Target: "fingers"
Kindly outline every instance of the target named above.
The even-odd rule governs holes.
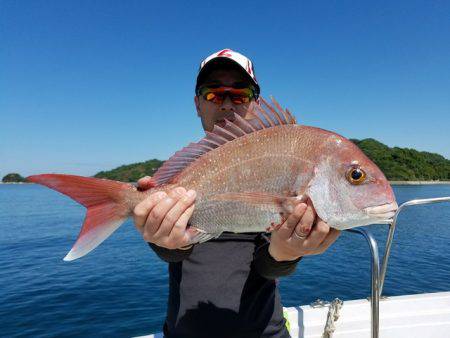
[[[313,225],[314,225],[314,220],[316,216],[316,213],[312,204],[311,201],[307,200],[306,207],[302,215],[296,214],[295,209],[294,210],[294,217],[293,221],[298,220],[294,227],[294,231],[291,232],[291,236],[294,241],[303,241],[309,234]]]
[[[151,194],[150,196],[149,196],[135,207],[133,215],[135,225],[142,234],[143,228],[146,222],[148,216],[150,212],[163,198],[167,197],[166,193],[162,191]]]
[[[310,200],[308,200],[307,203],[307,207],[303,215],[300,219],[295,228],[295,233],[293,233],[293,238],[295,238],[299,240],[301,240],[305,238],[309,235],[314,224],[314,219],[315,221],[316,215],[315,210]],[[295,236],[296,233],[299,236]]]
[[[336,240],[340,233],[340,231],[333,229],[317,215],[312,202],[308,200],[306,204],[302,203],[296,205],[292,213],[279,229],[273,232],[271,236],[271,242],[269,248],[269,252],[274,259],[279,260],[291,260],[303,256],[319,254],[327,250],[330,245]]]
[[[143,191],[147,190],[153,186],[152,178],[149,176],[145,176],[137,181],[137,186],[139,191]]]
[[[317,218],[317,221],[314,227],[305,241],[305,245],[312,248],[316,248],[320,246],[322,242],[323,242],[330,231],[330,227],[322,220],[319,218]]]
[[[167,214],[171,209],[177,202],[180,196],[185,193],[185,189],[181,187],[178,187],[168,192],[167,196],[158,202],[153,208],[148,215],[145,225],[145,231],[149,237],[148,240],[154,242],[158,239],[169,234],[171,229],[167,229],[166,227],[160,231],[161,225]]]
[[[317,222],[304,244],[306,247],[310,248],[310,254],[320,254],[326,251],[336,240],[340,236],[340,231],[336,229],[330,227],[321,219],[317,216]]]
[[[324,240],[317,249],[315,253],[320,254],[326,251],[336,240],[339,236],[341,232],[339,230],[332,228]]]
[[[195,208],[195,204],[190,205],[181,215],[178,220],[173,227],[168,239],[168,241],[172,243],[177,248],[182,247],[188,245],[191,238],[189,234],[186,231],[187,224],[193,213]]]
[[[187,192],[183,189],[185,193],[180,197],[178,199],[174,205],[168,211],[164,217],[159,228],[153,237],[156,239],[170,235],[169,240],[179,241],[184,237],[185,231],[189,218],[184,214],[193,204],[195,200],[196,194],[194,190],[190,190]],[[184,215],[182,219],[180,221],[180,216]]]
[[[291,237],[295,228],[301,219],[305,212],[308,206],[304,203],[298,203],[300,204],[296,205],[293,211],[284,222],[281,226],[277,232],[277,233],[280,237],[285,238],[287,239]]]
[[[187,192],[183,187],[178,187],[167,192],[159,192],[152,194],[147,198],[136,206],[134,210],[134,216],[135,224],[145,240],[170,249],[178,248],[189,244],[190,236],[186,232],[187,224],[194,210],[194,203],[196,196],[195,191],[191,190]]]

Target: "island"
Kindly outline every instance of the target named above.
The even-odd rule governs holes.
[[[26,181],[26,179],[19,174],[17,173],[9,173],[2,178],[2,183],[25,183]]]
[[[367,156],[377,164],[391,182],[399,184],[423,184],[450,183],[450,160],[438,154],[420,151],[408,148],[390,147],[372,138],[368,138],[360,140],[351,139]],[[112,170],[99,172],[93,177],[104,178],[127,182],[135,182],[140,178],[144,176],[152,176],[155,172],[164,162],[157,159],[153,159],[148,161],[125,165],[119,167]]]
[[[103,178],[125,182],[136,182],[140,178],[147,176],[152,176],[156,171],[156,170],[165,162],[157,159],[153,159],[146,161],[132,164],[124,165],[118,167],[114,169],[107,171],[101,171],[94,175],[94,177],[99,178]]]

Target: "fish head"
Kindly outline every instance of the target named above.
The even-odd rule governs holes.
[[[392,188],[382,171],[352,142],[338,135],[333,134],[329,143],[314,169],[314,175],[308,186],[308,194],[319,216],[332,227],[342,230],[349,228],[371,224],[389,223],[398,207]]]

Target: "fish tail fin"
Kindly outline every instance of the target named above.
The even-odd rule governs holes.
[[[140,194],[132,184],[103,179],[70,175],[54,174],[44,174],[27,177],[27,181],[31,182],[41,184],[68,196],[87,208],[87,211],[82,228],[75,243],[70,251],[64,258],[65,261],[70,261],[82,257],[94,249],[113,233],[130,215],[132,211],[132,207],[126,202],[130,200],[130,194],[135,193]]]

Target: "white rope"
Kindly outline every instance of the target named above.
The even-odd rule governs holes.
[[[323,338],[332,338],[332,336],[336,328],[335,327],[335,322],[338,320],[339,316],[339,312],[343,305],[343,301],[337,298],[331,302],[327,316],[327,320],[325,325],[324,330],[322,337]]]

